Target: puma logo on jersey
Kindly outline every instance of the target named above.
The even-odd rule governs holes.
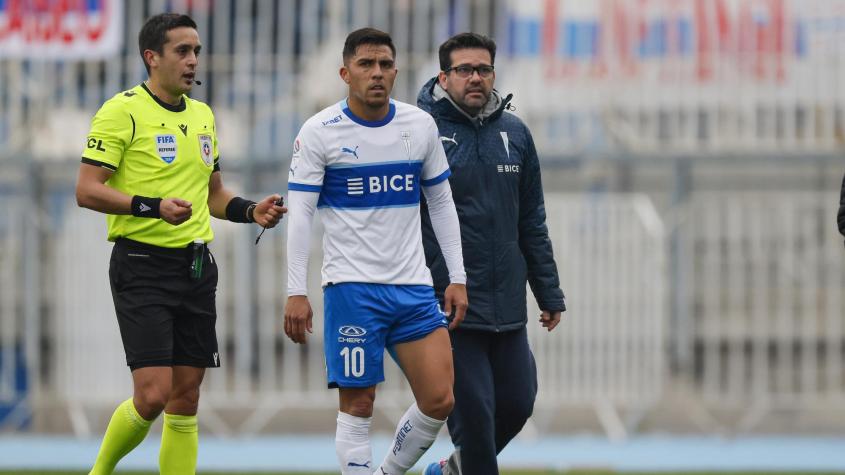
[[[340,152],[349,154],[354,155],[356,159],[359,158],[357,154],[357,150],[360,146],[355,146],[355,148],[351,149],[347,147],[342,147]]]
[[[456,137],[456,133],[453,133],[453,135],[451,138],[443,136],[441,136],[439,137],[442,143],[443,142],[451,142],[455,145],[458,145],[458,143],[455,138]]]

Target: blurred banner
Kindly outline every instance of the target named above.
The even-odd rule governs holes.
[[[829,152],[843,147],[843,46],[845,38],[845,2],[839,0],[543,0],[509,2],[506,37],[499,45],[512,60],[500,88],[519,90],[517,107],[537,125],[541,149],[564,149],[569,153],[610,151],[620,148],[651,154],[676,154],[742,152]]]
[[[229,160],[288,161],[292,141],[303,120],[344,96],[344,84],[337,76],[343,40],[349,31],[371,25],[393,34],[400,71],[393,93],[394,99],[414,103],[421,85],[438,72],[437,49],[451,34],[470,30],[492,36],[498,43],[496,87],[505,94],[513,93],[514,112],[528,124],[544,160],[639,157],[705,157],[741,154],[755,157],[824,155],[837,156],[845,144],[845,0],[450,0],[405,0],[330,0],[307,2],[292,0],[54,0],[0,0],[0,159],[28,155],[40,160],[74,161],[85,139],[89,118],[107,98],[144,80],[147,76],[137,50],[137,32],[147,16],[166,10],[186,12],[196,19],[204,46],[198,74],[204,84],[190,95],[213,106],[221,135],[221,150]],[[36,141],[32,131],[52,134],[57,140]]]
[[[783,83],[799,72],[807,63],[827,53],[822,43],[836,41],[845,30],[845,2],[833,0],[818,4],[804,0],[639,0],[615,0],[583,1],[548,0],[543,2],[511,2],[513,14],[509,20],[510,40],[507,46],[512,55],[522,58],[536,58],[542,62],[542,78],[557,82],[561,79],[590,79],[594,81],[645,79],[666,83],[684,82],[705,83],[732,81],[739,77],[752,79],[760,83]]]
[[[7,57],[33,59],[103,59],[115,56],[119,52],[123,35],[123,0],[0,0],[0,58]]]

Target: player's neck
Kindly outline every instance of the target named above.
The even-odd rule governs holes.
[[[150,92],[151,92],[160,100],[168,104],[176,106],[180,105],[182,99],[181,94],[175,95],[170,93],[160,85],[157,81],[150,77],[145,83]]]
[[[350,110],[355,116],[367,121],[376,122],[385,119],[390,111],[390,105],[389,101],[379,108],[373,108],[368,106],[364,103],[350,96],[347,100],[347,104]]]

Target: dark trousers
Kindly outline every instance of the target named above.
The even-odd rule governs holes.
[[[500,333],[456,329],[450,333],[453,349],[455,377],[454,393],[455,405],[447,423],[452,440],[460,456],[461,475],[491,475],[499,473],[496,456],[520,431],[532,413],[537,391],[537,374],[535,361],[528,344],[527,331],[525,327],[518,330]]]

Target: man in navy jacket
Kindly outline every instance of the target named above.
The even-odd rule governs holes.
[[[451,332],[455,377],[455,405],[447,424],[456,450],[447,460],[429,465],[426,474],[490,475],[498,473],[496,456],[522,428],[532,412],[537,390],[537,371],[527,339],[526,280],[529,284],[541,310],[540,323],[550,331],[558,325],[565,306],[547,228],[538,156],[530,132],[520,119],[507,111],[512,94],[504,98],[493,88],[496,45],[491,39],[474,33],[461,33],[447,40],[439,49],[441,72],[424,86],[418,97],[418,106],[434,116],[451,170],[450,183],[459,218],[470,305],[462,325]],[[427,262],[432,272],[435,290],[441,300],[450,279],[427,213],[422,210],[423,236]]]

